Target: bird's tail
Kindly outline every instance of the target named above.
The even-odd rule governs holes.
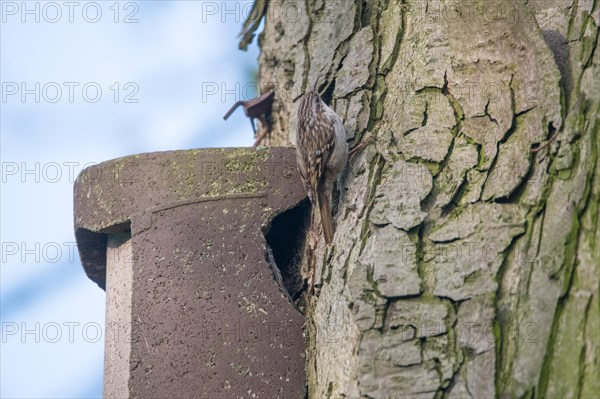
[[[329,244],[333,241],[334,229],[333,220],[330,208],[329,199],[326,190],[318,190],[318,197],[317,199],[321,218],[321,222],[326,243]]]

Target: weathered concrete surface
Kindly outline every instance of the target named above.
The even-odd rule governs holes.
[[[108,288],[106,299],[106,314],[104,372],[104,386],[103,397],[108,398],[124,398],[129,396],[130,363],[131,351],[132,299],[133,272],[132,263],[132,241],[127,234],[109,236],[107,251],[106,278]]]
[[[125,342],[107,342],[107,360],[115,363],[107,365],[105,394],[142,398],[187,397],[214,398],[223,397],[290,398],[303,397],[305,389],[303,318],[283,294],[267,261],[264,233],[275,215],[298,204],[305,196],[296,171],[294,150],[289,148],[191,150],[145,154],[113,160],[84,170],[75,183],[75,231],[82,262],[89,277],[108,291],[108,313],[126,325],[130,305],[130,324],[106,335]],[[110,368],[114,367],[130,374],[126,385]],[[108,262],[113,268],[106,279],[107,241],[111,244]]]

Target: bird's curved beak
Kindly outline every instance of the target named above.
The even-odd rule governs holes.
[[[317,78],[312,88],[313,91],[317,91],[317,89],[320,78]]]

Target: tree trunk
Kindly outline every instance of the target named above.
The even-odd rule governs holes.
[[[271,0],[267,6],[264,32],[260,36],[260,85],[263,93],[273,88],[275,96],[269,145],[290,145],[295,143],[296,109],[300,96],[319,79],[324,98],[344,120],[351,146],[372,137],[374,142],[352,157],[338,197],[335,242],[327,248],[322,239],[305,259],[317,270],[317,289],[307,308],[309,398],[588,398],[600,396],[599,207],[600,53],[597,49],[600,21],[599,0],[406,1],[394,0]]]

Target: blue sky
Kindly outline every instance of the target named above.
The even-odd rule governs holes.
[[[253,92],[258,50],[254,44],[247,52],[239,52],[237,35],[251,2],[187,1],[92,2],[26,2],[0,1],[0,80],[2,84],[0,114],[2,181],[0,198],[2,259],[0,274],[0,319],[2,326],[0,361],[0,396],[4,398],[66,398],[101,397],[102,388],[105,293],[85,276],[73,245],[72,194],[74,178],[84,166],[135,153],[204,147],[247,146],[253,143],[252,131],[241,109],[226,123],[221,118],[231,104]]]

